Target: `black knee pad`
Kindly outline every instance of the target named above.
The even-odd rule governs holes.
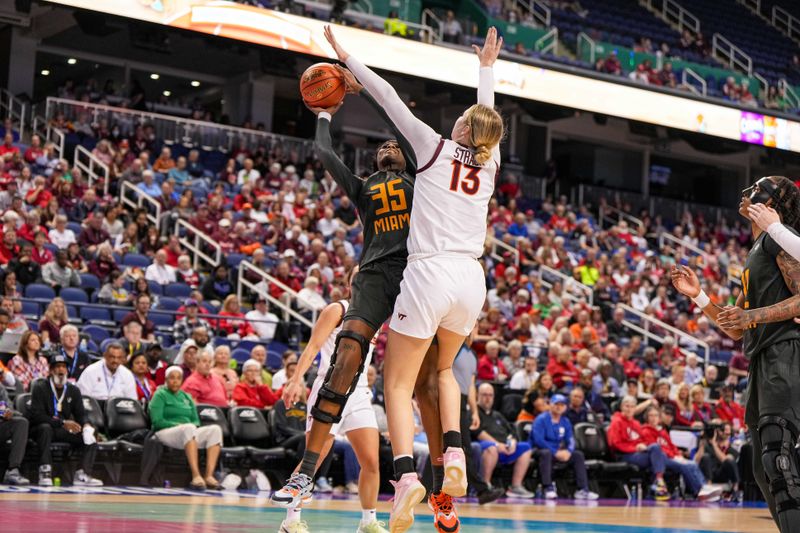
[[[364,370],[366,358],[370,347],[370,340],[359,333],[343,329],[337,336],[329,368],[319,392],[315,405],[311,409],[310,413],[313,418],[324,423],[335,424],[340,422],[343,410],[349,397],[355,389]],[[333,390],[329,384],[335,370],[339,345],[342,338],[348,338],[356,341],[360,348],[360,365],[354,376],[352,381],[347,390],[343,392]],[[320,403],[322,399],[338,405],[338,411],[334,413],[328,413],[320,408]]]
[[[764,416],[759,419],[758,428],[762,443],[762,462],[769,485],[770,492],[775,496],[778,514],[793,509],[800,509],[800,471],[797,452],[795,448],[798,436],[798,430],[792,422],[782,417],[776,416]]]

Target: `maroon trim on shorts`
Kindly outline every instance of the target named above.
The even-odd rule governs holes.
[[[440,140],[438,145],[430,161],[422,167],[417,170],[417,174],[423,172],[431,167],[440,154],[445,142],[444,138],[440,139]]]

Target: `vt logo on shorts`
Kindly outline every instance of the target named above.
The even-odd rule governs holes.
[[[398,317],[401,321],[402,320],[408,315],[402,313],[398,313]]]

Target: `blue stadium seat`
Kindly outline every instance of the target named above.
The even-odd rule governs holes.
[[[151,321],[158,327],[174,327],[175,319],[173,315],[165,313],[151,312],[148,316]]]
[[[52,301],[56,296],[55,292],[49,285],[34,283],[26,286],[24,296],[27,298],[32,298]]]
[[[148,286],[151,293],[152,294],[160,297],[161,296],[163,295],[163,286],[160,284],[154,281],[150,280],[148,280]]]
[[[55,255],[59,250],[58,246],[55,245],[51,243],[44,243],[44,248],[48,250],[53,254]]]
[[[248,256],[244,254],[238,253],[231,253],[227,255],[227,262],[228,266],[232,269],[238,268],[239,264],[244,260],[248,258]]]
[[[130,310],[122,309],[115,309],[113,312],[113,320],[118,323],[121,323],[124,318],[131,312]]]
[[[75,235],[76,239],[82,230],[82,226],[79,223],[75,222],[67,222],[67,229],[68,229],[72,230]]]
[[[165,286],[164,291],[164,295],[168,297],[175,298],[184,299],[190,296],[192,290],[190,286],[184,283],[172,283]]]
[[[162,309],[172,311],[176,311],[183,305],[182,301],[176,298],[164,297],[159,300],[159,308]]]
[[[82,328],[81,332],[87,334],[95,343],[100,344],[105,340],[110,338],[109,332],[105,329],[99,326],[95,325],[88,325]]]
[[[84,303],[88,303],[89,301],[88,295],[86,293],[83,289],[66,287],[61,290],[59,296],[67,302]]]
[[[81,287],[84,289],[90,289],[93,291],[99,291],[101,287],[100,280],[94,274],[86,273],[80,274],[81,282]]]
[[[31,301],[22,301],[22,314],[27,315],[34,316],[38,318],[40,315],[40,307],[39,303]]]
[[[151,259],[145,255],[134,253],[126,253],[122,258],[122,265],[134,267],[145,268],[151,264]]]
[[[270,369],[278,369],[282,367],[282,357],[284,352],[289,349],[288,346],[280,342],[274,341],[267,346],[267,355],[266,366]]]
[[[232,359],[236,360],[240,365],[247,361],[250,357],[250,351],[238,348],[233,351],[231,355]]]
[[[80,311],[80,317],[89,322],[94,322],[98,321],[103,322],[113,323],[111,315],[108,309],[100,307],[95,307],[83,306]]]

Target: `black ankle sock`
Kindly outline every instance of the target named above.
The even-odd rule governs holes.
[[[443,442],[445,450],[450,447],[457,448],[461,448],[461,436],[460,432],[456,431],[449,431],[444,433],[443,438]]]
[[[432,465],[433,483],[432,489],[434,493],[438,493],[442,490],[444,474],[444,465]]]
[[[412,457],[402,456],[394,460],[394,466],[395,480],[399,481],[402,476],[407,473],[413,473],[415,470],[414,465],[414,461]]]
[[[303,459],[301,464],[300,473],[301,473],[313,478],[316,468],[317,463],[319,459],[319,454],[306,450],[304,454]]]

